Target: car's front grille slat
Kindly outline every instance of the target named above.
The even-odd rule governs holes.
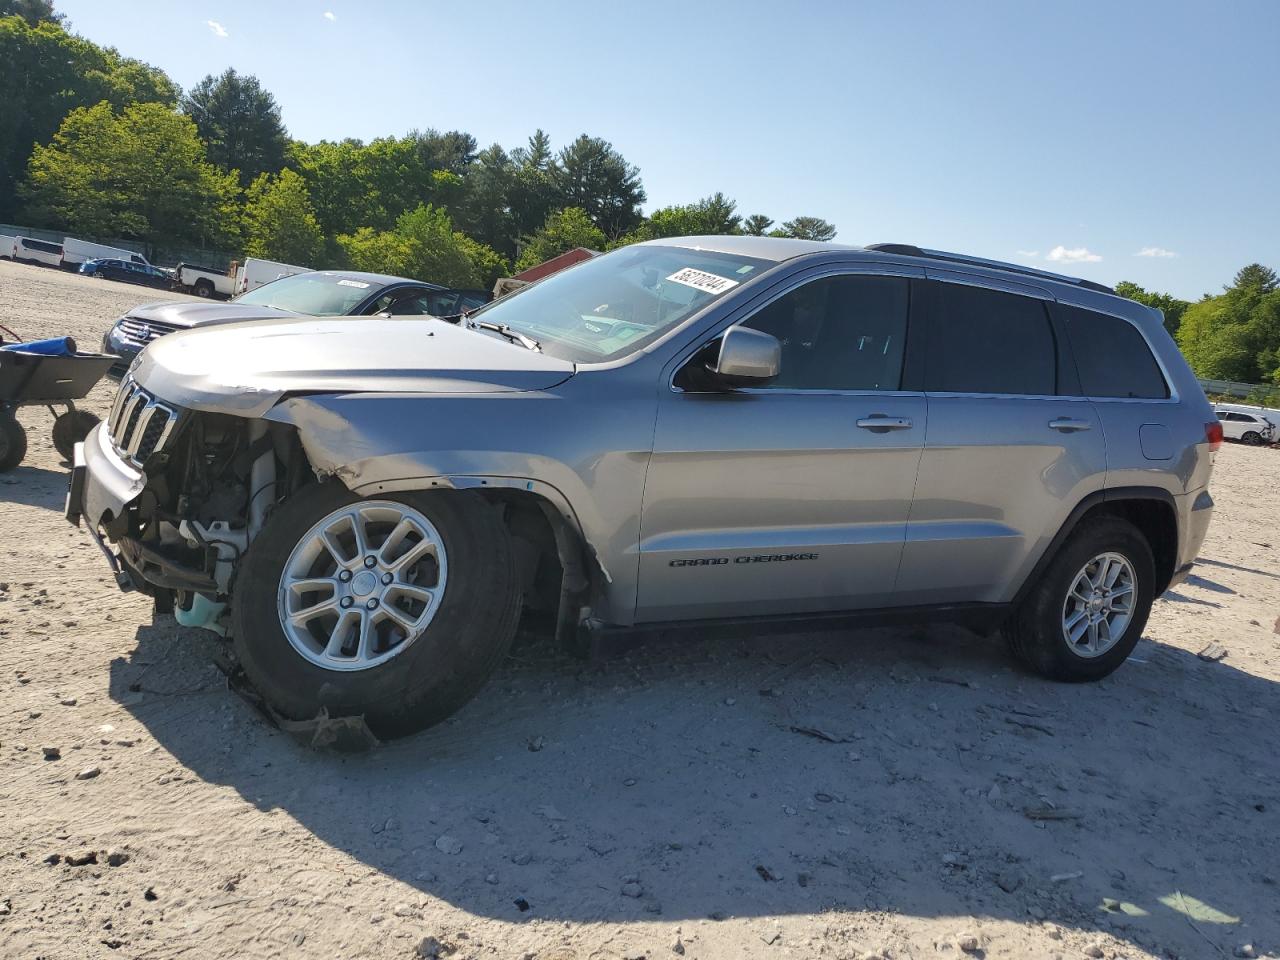
[[[143,464],[153,454],[162,449],[177,424],[179,411],[160,402],[131,378],[126,378],[122,383],[107,426],[108,434],[120,455],[138,464]]]
[[[130,316],[125,316],[118,322],[117,327],[121,335],[133,346],[143,347],[159,337],[173,332],[178,329],[176,325],[160,321],[150,320],[144,320]]]

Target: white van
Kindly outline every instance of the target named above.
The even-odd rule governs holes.
[[[14,255],[14,247],[17,237],[0,234],[0,259],[13,259]]]
[[[14,260],[21,262],[59,267],[62,261],[63,248],[61,244],[32,238],[19,236],[15,239],[14,252]]]
[[[293,265],[255,258],[247,258],[236,274],[235,295],[240,295],[280,278],[313,271],[311,267]]]
[[[150,265],[146,258],[134,251],[67,237],[63,241],[62,266],[67,269],[78,269],[81,264],[92,259],[117,259],[141,265]]]

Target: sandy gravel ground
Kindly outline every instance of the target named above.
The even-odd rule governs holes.
[[[1220,454],[1213,488],[1218,510],[1195,577],[1158,603],[1133,661],[1100,684],[1067,688],[1014,669],[997,641],[946,628],[705,641],[676,636],[604,663],[585,665],[526,641],[476,701],[443,727],[361,756],[308,752],[229,691],[213,663],[220,641],[153,615],[146,599],[117,592],[91,542],[61,518],[66,473],[49,443],[47,413],[27,411],[32,440],[28,464],[0,481],[0,956],[170,958],[653,958],[1216,957],[1280,952],[1280,451],[1229,447]],[[151,292],[0,262],[0,320],[29,336],[70,332],[91,345],[115,316]],[[1196,656],[1209,643],[1226,651],[1217,663]],[[102,412],[110,392],[99,388],[90,405]]]

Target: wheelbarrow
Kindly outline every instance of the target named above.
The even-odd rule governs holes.
[[[83,399],[119,358],[111,355],[77,353],[71,337],[53,341],[0,343],[0,473],[12,470],[22,462],[27,450],[27,435],[16,415],[17,408],[27,406],[44,406],[55,418],[51,436],[56,450],[66,460],[72,460],[75,444],[83,440],[100,419],[90,413],[76,408],[75,401]]]

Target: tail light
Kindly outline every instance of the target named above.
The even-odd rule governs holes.
[[[1217,452],[1223,443],[1224,435],[1223,425],[1216,420],[1205,424],[1205,430],[1206,440],[1209,445],[1210,452]]]

